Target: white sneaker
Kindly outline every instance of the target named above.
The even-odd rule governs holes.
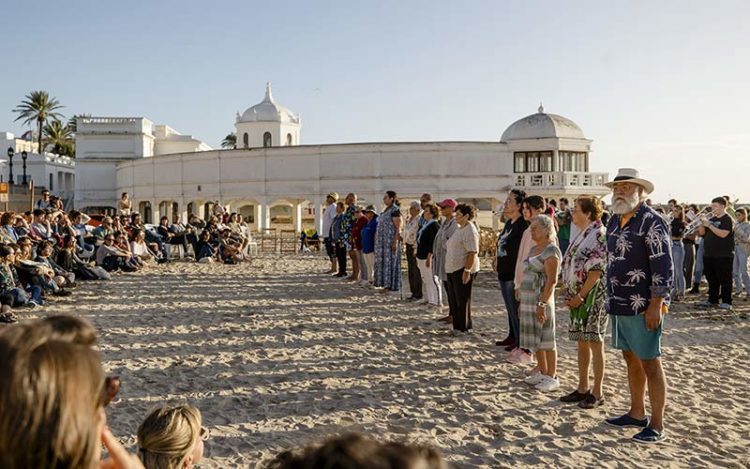
[[[425,298],[421,298],[421,299],[415,301],[415,304],[427,304],[428,302],[429,301]]]
[[[553,378],[547,375],[540,375],[544,378],[535,386],[536,389],[543,392],[549,392],[557,389],[561,386],[559,380],[557,377]]]
[[[526,377],[524,380],[525,383],[532,386],[536,386],[540,384],[544,379],[547,376],[542,374],[538,371],[536,371],[536,372]]]

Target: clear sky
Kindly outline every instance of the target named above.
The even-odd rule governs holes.
[[[614,174],[618,167],[636,167],[656,184],[655,198],[703,202],[723,193],[750,203],[750,1],[411,1],[192,1],[4,1],[0,7],[3,31],[0,46],[0,129],[20,134],[23,130],[11,110],[33,89],[47,90],[65,105],[65,114],[83,113],[112,116],[143,116],[201,139],[215,147],[233,128],[235,114],[262,100],[265,81],[271,81],[276,101],[302,115],[302,144],[369,141],[498,140],[508,124],[535,111],[542,100],[546,111],[572,118],[594,142],[590,169]]]

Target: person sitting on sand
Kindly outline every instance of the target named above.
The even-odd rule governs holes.
[[[15,266],[16,260],[15,258],[18,248],[10,245],[0,245],[0,296],[6,297],[2,305],[8,304],[12,307],[25,306],[32,307],[39,305],[44,304],[41,287],[34,285],[27,287],[20,281],[18,273]]]
[[[214,262],[217,258],[217,249],[212,242],[211,237],[211,233],[206,229],[201,232],[199,236],[199,240],[197,244],[198,251],[196,254],[196,261],[203,262]]]
[[[157,256],[146,241],[146,236],[143,230],[136,228],[131,232],[130,243],[130,251],[135,258],[142,262],[156,261]]]
[[[371,438],[358,434],[348,434],[342,436],[330,438],[321,445],[310,445],[300,451],[288,450],[279,453],[268,465],[269,469],[330,468],[365,469],[447,469],[448,465],[437,450],[424,446],[393,442],[381,443]]]
[[[202,419],[200,411],[194,407],[187,404],[173,407],[163,406],[152,411],[140,425],[137,432],[138,452],[139,457],[146,469],[186,469],[191,468],[200,462],[203,456],[205,442],[209,436],[208,428],[202,426]]]
[[[107,235],[104,240],[104,244],[98,247],[96,254],[96,264],[104,268],[108,273],[120,269],[127,272],[131,272],[136,270],[136,267],[129,263],[131,255],[128,253],[119,249],[114,246],[115,239],[114,235]]]
[[[226,227],[219,232],[219,250],[222,261],[226,264],[234,264],[246,260],[241,247],[243,242],[232,236],[231,230],[227,227]]]
[[[49,267],[54,273],[53,281],[60,287],[75,286],[75,274],[62,268],[61,266],[56,263],[52,257],[54,250],[52,241],[45,241],[40,244],[38,248],[38,254],[34,261]]]

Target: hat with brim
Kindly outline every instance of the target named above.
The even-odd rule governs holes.
[[[339,194],[336,192],[331,192],[326,196],[331,198],[335,201],[337,201],[339,198]]]
[[[625,183],[625,182],[638,185],[644,188],[646,194],[652,193],[654,191],[654,187],[653,183],[640,177],[638,170],[631,168],[620,168],[616,177],[611,181],[603,185],[609,188],[613,188],[615,184],[620,183]]]
[[[438,207],[443,208],[448,208],[455,209],[457,205],[457,202],[453,199],[449,198],[437,203]]]
[[[376,214],[376,211],[374,206],[373,205],[369,205],[363,209],[363,213],[365,213],[369,212],[375,214]]]

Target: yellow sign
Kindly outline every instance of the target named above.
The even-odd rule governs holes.
[[[7,194],[9,191],[9,186],[7,182],[0,182],[0,194]]]

